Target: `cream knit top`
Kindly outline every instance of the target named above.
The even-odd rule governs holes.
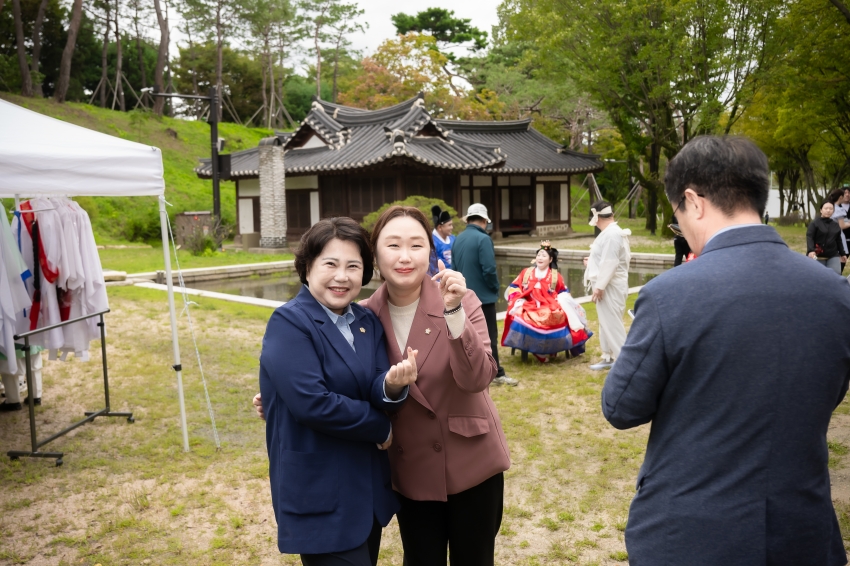
[[[403,359],[406,359],[406,352],[405,347],[407,344],[409,335],[419,302],[419,298],[409,305],[402,307],[395,306],[391,302],[387,302],[393,329],[399,350]],[[445,316],[446,323],[451,337],[456,338],[462,334],[465,324],[465,314],[462,307],[458,312]]]

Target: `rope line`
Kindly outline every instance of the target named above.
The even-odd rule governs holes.
[[[189,306],[193,304],[197,306],[197,303],[188,300],[188,295],[185,291],[185,285],[183,275],[179,263],[176,244],[174,238],[170,222],[170,218],[166,210],[166,215],[169,235],[174,256],[179,285],[181,289],[181,295],[183,299],[184,307],[181,316],[184,312],[187,318],[199,369],[202,380],[206,402],[211,422],[215,445],[217,451],[221,451],[221,446],[210,397],[197,342]],[[170,204],[163,197],[163,201],[170,206]]]

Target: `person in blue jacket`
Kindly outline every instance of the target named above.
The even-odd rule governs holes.
[[[266,427],[272,501],[278,526],[278,546],[281,553],[300,554],[303,566],[376,566],[382,530],[400,507],[393,489],[386,450],[392,442],[391,420],[386,411],[395,411],[406,398],[409,385],[417,380],[416,351],[408,349],[407,358],[390,368],[382,325],[374,314],[352,302],[373,275],[373,258],[366,231],[350,218],[332,218],[319,221],[303,235],[294,265],[304,286],[295,298],[275,310],[269,321],[263,341],[260,363],[260,388]]]
[[[440,207],[435,205],[431,208],[434,227],[432,231],[432,237],[435,247],[436,257],[433,263],[436,268],[436,260],[442,260],[446,269],[453,269],[452,264],[452,246],[456,238],[453,234],[453,223],[449,212],[441,210]],[[438,270],[432,269],[434,273]]]

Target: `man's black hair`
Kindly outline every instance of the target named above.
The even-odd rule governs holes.
[[[674,209],[678,206],[684,209],[684,203],[680,204],[686,189],[690,188],[704,197],[729,217],[738,211],[751,210],[763,216],[769,193],[769,167],[767,157],[753,142],[743,137],[725,136],[699,136],[689,141],[668,164],[665,176],[665,192]]]
[[[486,219],[480,216],[476,215],[471,215],[466,218],[467,223],[482,221],[486,222]]]

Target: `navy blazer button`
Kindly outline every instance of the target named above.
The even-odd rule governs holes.
[[[440,443],[435,443],[433,447],[436,452],[440,452],[442,449],[442,447]]]
[[[428,413],[428,418],[432,420],[434,420],[436,417],[435,413],[434,413],[430,411]]]

